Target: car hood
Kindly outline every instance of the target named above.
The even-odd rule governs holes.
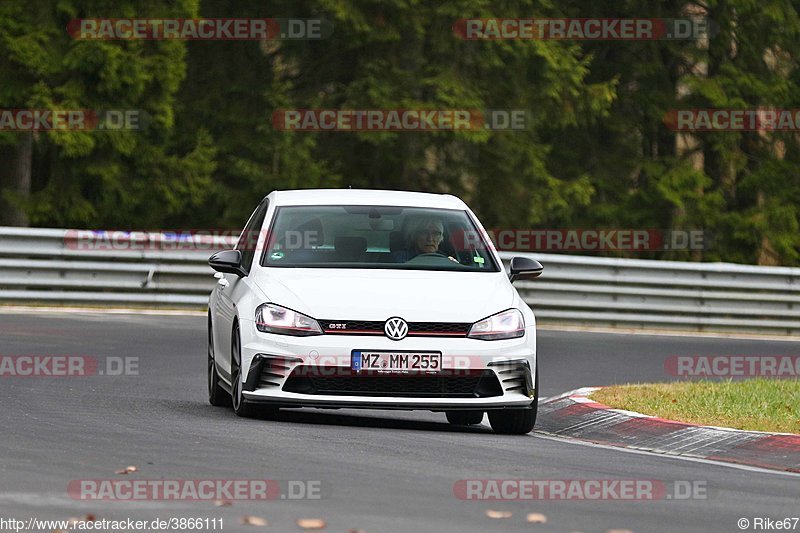
[[[254,281],[265,293],[270,301],[319,319],[340,320],[384,320],[397,315],[409,321],[473,322],[513,306],[516,293],[504,273],[484,273],[413,270],[393,270],[278,268],[259,269]]]

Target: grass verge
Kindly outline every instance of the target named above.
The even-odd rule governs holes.
[[[775,432],[800,433],[800,380],[752,379],[739,381],[702,381],[621,385],[602,388],[591,395],[592,399],[613,408],[633,411],[662,418],[696,424],[717,426],[748,430]]]

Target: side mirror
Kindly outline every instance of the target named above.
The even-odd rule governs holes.
[[[543,271],[543,266],[536,260],[525,257],[515,257],[511,259],[509,279],[512,283],[518,280],[531,280],[540,276]]]
[[[209,258],[208,263],[212,268],[218,272],[235,274],[240,277],[246,276],[246,273],[241,265],[242,255],[239,250],[224,250],[214,254]]]

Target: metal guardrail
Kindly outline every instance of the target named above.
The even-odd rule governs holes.
[[[800,268],[751,266],[725,263],[695,263],[556,255],[531,254],[545,266],[544,275],[537,281],[516,283],[518,291],[533,308],[542,323],[561,323],[639,328],[643,327],[699,331],[768,333],[774,335],[800,335]]]
[[[513,254],[504,252],[500,254],[506,262],[514,255],[527,255],[540,261],[546,267],[540,280],[516,283],[521,296],[535,309],[539,323],[636,328],[659,328],[701,331],[753,332],[777,335],[800,335],[800,268],[750,266],[721,263],[694,263],[591,257],[550,254]],[[202,309],[214,284],[213,271],[204,263],[213,251],[234,245],[232,238],[203,241],[206,249],[182,250],[182,243],[165,234],[154,235],[166,243],[161,250],[104,250],[96,246],[84,247],[70,230],[0,227],[0,302],[51,305],[118,306]]]
[[[0,227],[0,302],[51,305],[115,306],[185,308],[197,309],[207,305],[208,295],[214,285],[213,271],[205,262],[214,251],[235,245],[233,238],[206,241],[207,249],[183,249],[183,243],[165,234],[148,234],[160,238],[162,249],[138,249],[135,240],[116,240],[105,249],[100,240],[87,247],[74,230],[54,229]]]

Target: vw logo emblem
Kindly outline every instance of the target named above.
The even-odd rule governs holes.
[[[395,317],[387,320],[385,324],[384,331],[387,337],[393,340],[402,340],[408,333],[408,324],[401,318]]]

